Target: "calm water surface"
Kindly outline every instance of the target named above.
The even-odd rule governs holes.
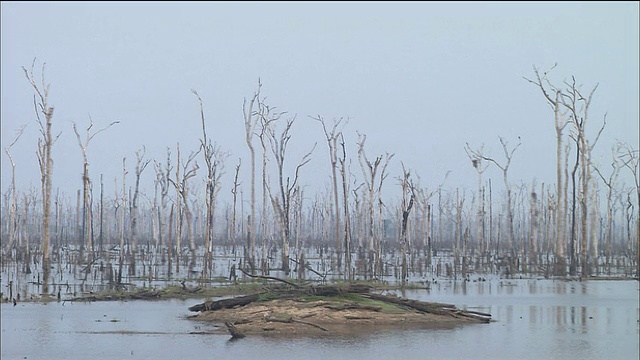
[[[474,324],[443,330],[399,331],[380,332],[369,335],[343,338],[277,339],[254,336],[236,341],[228,341],[229,335],[193,335],[188,333],[215,330],[215,325],[185,319],[191,314],[187,309],[201,300],[173,300],[154,302],[145,301],[41,304],[25,303],[1,305],[1,355],[2,359],[184,359],[314,359],[535,359],[639,359],[640,326],[639,283],[635,281],[600,281],[572,282],[545,280],[493,280],[485,282],[459,282],[448,281],[432,284],[430,290],[408,290],[400,294],[413,299],[451,303],[461,308],[491,313],[496,321],[490,324]]]

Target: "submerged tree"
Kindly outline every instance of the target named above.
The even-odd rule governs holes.
[[[367,248],[369,255],[369,264],[373,278],[374,277],[382,274],[382,267],[381,260],[382,256],[379,235],[375,230],[375,210],[376,206],[375,199],[377,194],[377,202],[381,210],[382,204],[381,192],[383,183],[387,176],[386,169],[394,154],[387,153],[384,157],[380,154],[372,163],[367,157],[364,148],[366,139],[366,135],[362,134],[358,134],[359,138],[358,144],[359,148],[358,153],[358,158],[362,171],[366,186],[366,192],[368,195],[368,201],[367,205],[368,213],[368,230],[366,235],[368,239]],[[382,222],[380,209],[379,214],[378,225]]]
[[[133,197],[131,201],[131,210],[130,219],[131,237],[130,239],[134,256],[137,251],[137,234],[138,206],[139,190],[140,178],[142,173],[146,168],[150,162],[150,160],[145,160],[144,158],[146,150],[144,146],[141,150],[136,151],[136,158],[135,177],[134,190]]]
[[[9,212],[9,222],[8,227],[9,243],[8,248],[11,255],[11,251],[15,245],[18,227],[17,224],[17,203],[16,182],[15,175],[16,165],[11,154],[11,149],[17,142],[23,133],[26,125],[23,125],[17,132],[13,141],[5,148],[5,152],[10,162],[12,171],[11,178],[11,186],[9,192],[10,196],[11,196]]]
[[[546,71],[541,75],[538,69],[534,66],[535,80],[525,79],[539,88],[554,113],[554,121],[556,133],[556,168],[557,172],[556,213],[556,229],[555,264],[554,274],[561,276],[566,275],[566,232],[565,228],[566,222],[566,175],[563,179],[563,169],[566,163],[563,165],[563,132],[569,121],[566,110],[564,112],[561,98],[561,91],[552,85],[547,78],[548,74],[555,66]]]
[[[295,117],[288,119],[284,129],[278,136],[273,128],[268,128],[268,136],[271,147],[276,163],[278,174],[278,193],[274,194],[269,187],[269,191],[274,209],[278,217],[281,229],[282,243],[282,270],[288,275],[290,271],[289,258],[289,250],[291,231],[290,219],[291,217],[292,204],[299,190],[298,182],[300,169],[310,161],[310,157],[316,145],[305,155],[297,165],[292,179],[288,175],[285,180],[284,169],[284,164],[287,152],[287,147],[291,137],[290,132],[292,126],[295,120]]]
[[[346,159],[347,158],[344,137],[341,132],[340,137],[340,143],[342,150],[342,156],[338,159],[341,165],[340,170],[342,178],[344,219],[344,241],[345,263],[345,278],[348,280],[352,280],[351,255],[351,225],[349,207],[349,183],[348,179],[349,175],[347,172]]]
[[[169,147],[167,147],[167,159],[164,165],[154,160],[154,167],[156,174],[156,183],[160,188],[160,205],[157,209],[158,225],[158,241],[157,246],[163,247],[167,241],[167,250],[170,251],[170,244],[168,244],[170,240],[169,235],[165,235],[165,221],[168,202],[168,194],[171,182],[170,183],[170,178],[173,168],[171,165],[171,152]],[[163,256],[163,263],[164,261],[164,254]]]
[[[91,117],[89,117],[90,123],[86,129],[86,133],[84,141],[82,141],[75,122],[73,122],[73,130],[76,136],[82,154],[83,162],[83,174],[82,178],[83,184],[83,233],[84,241],[82,247],[86,244],[86,248],[88,253],[88,261],[91,261],[93,257],[93,246],[92,231],[93,223],[91,207],[92,202],[91,193],[91,181],[89,175],[89,166],[87,154],[87,149],[90,142],[96,135],[114,125],[120,122],[119,121],[115,121],[103,128],[96,131],[92,134],[91,130],[93,126],[93,121]]]
[[[188,196],[189,192],[188,181],[196,175],[199,168],[198,163],[193,161],[202,149],[201,146],[196,152],[192,151],[182,166],[181,162],[180,147],[178,142],[177,147],[177,161],[175,179],[169,179],[176,191],[177,220],[176,225],[176,256],[177,260],[176,265],[176,274],[179,270],[181,250],[182,225],[183,221],[182,216],[184,214],[187,227],[187,235],[189,242],[189,246],[192,257],[192,263],[195,259],[195,243],[192,226],[192,212],[189,206]]]
[[[565,83],[568,89],[562,93],[562,103],[566,107],[575,130],[574,140],[576,144],[577,151],[576,168],[574,168],[574,175],[579,159],[581,174],[581,187],[582,193],[580,198],[581,210],[581,251],[580,256],[581,270],[581,277],[584,278],[590,274],[589,265],[587,260],[588,248],[588,230],[587,225],[588,213],[588,209],[587,205],[589,193],[589,185],[591,182],[591,153],[593,148],[597,142],[606,124],[606,116],[602,126],[592,144],[590,144],[586,137],[585,131],[588,120],[589,110],[593,96],[597,88],[597,85],[591,90],[588,96],[584,96],[577,85],[574,77],[571,83]],[[572,217],[575,217],[576,210],[574,205]],[[574,195],[575,193],[575,179],[574,181]]]
[[[341,129],[346,123],[343,118],[334,121],[331,130],[328,130],[324,119],[319,115],[313,119],[321,123],[325,137],[327,141],[332,174],[332,180],[334,203],[334,211],[335,223],[334,221],[336,251],[337,257],[337,267],[339,272],[342,265],[342,243],[340,234],[342,230],[340,224],[340,211],[338,189],[337,164],[338,164],[338,144],[337,142],[342,133]]]
[[[512,262],[516,260],[513,243],[514,235],[511,188],[508,179],[508,172],[512,159],[514,153],[521,144],[519,136],[518,139],[518,144],[510,150],[508,148],[508,143],[503,137],[499,137],[502,146],[505,159],[504,163],[501,164],[491,157],[482,156],[483,159],[491,162],[502,171],[506,194],[507,228],[507,246],[510,253]],[[514,265],[513,262],[510,266]]]
[[[263,274],[268,274],[269,268],[267,258],[266,242],[267,240],[267,218],[268,198],[270,197],[268,187],[267,164],[268,158],[267,143],[269,143],[268,136],[272,124],[279,120],[284,113],[282,112],[278,112],[273,108],[260,101],[258,112],[259,114],[261,127],[259,137],[262,150],[262,198],[261,221],[260,231],[261,237],[261,254],[262,252],[261,268]]]
[[[252,274],[255,273],[255,206],[256,201],[255,192],[255,152],[253,144],[253,138],[255,135],[255,127],[260,119],[259,115],[253,108],[256,101],[260,102],[259,98],[260,94],[261,82],[258,80],[258,89],[254,94],[248,105],[247,106],[246,98],[243,104],[243,111],[245,128],[246,142],[250,152],[251,184],[251,195],[250,202],[251,214],[248,223],[248,251],[249,255],[247,260],[250,264]]]
[[[198,99],[200,107],[201,121],[203,136],[201,140],[201,147],[207,169],[207,174],[205,192],[206,215],[205,224],[205,269],[212,270],[212,258],[211,254],[213,249],[213,234],[215,215],[215,207],[216,197],[220,190],[220,179],[223,174],[224,164],[223,160],[227,156],[221,150],[221,148],[211,141],[207,136],[203,104],[202,100],[196,90],[191,91]]]
[[[478,183],[476,207],[477,220],[476,229],[477,238],[476,241],[480,248],[480,252],[483,256],[485,255],[484,232],[484,198],[482,182],[482,175],[487,168],[489,164],[483,165],[484,156],[483,154],[484,146],[482,146],[477,150],[472,150],[467,142],[466,145],[465,150],[472,163],[472,165],[476,171],[478,176]]]
[[[608,178],[604,176],[597,166],[594,165],[594,169],[601,179],[607,188],[607,204],[606,209],[607,211],[605,227],[605,264],[608,276],[611,274],[612,250],[613,224],[613,210],[614,192],[616,184],[622,165],[620,160],[618,157],[618,152],[622,144],[618,143],[612,149],[612,160],[611,165],[612,169]]]
[[[623,144],[619,149],[620,157],[623,162],[623,166],[629,169],[632,173],[637,197],[636,222],[636,257],[635,261],[636,265],[636,277],[640,277],[640,151],[637,149],[633,149],[629,144]],[[629,208],[631,208],[631,202],[629,199]]]
[[[411,210],[413,206],[416,195],[415,194],[415,188],[410,176],[410,171],[405,169],[404,163],[402,163],[403,176],[400,178],[402,190],[402,199],[401,208],[402,216],[400,240],[401,240],[402,272],[401,279],[404,284],[408,279],[407,250],[409,246],[407,235],[407,231],[409,216]]]
[[[34,90],[34,104],[37,121],[40,130],[41,136],[38,140],[38,146],[37,155],[41,176],[42,202],[43,213],[42,236],[42,266],[43,270],[42,293],[48,293],[48,280],[50,272],[50,261],[49,263],[50,252],[49,248],[50,242],[50,214],[53,165],[52,151],[53,145],[60,135],[52,136],[52,121],[54,109],[48,104],[50,85],[45,82],[45,62],[42,66],[40,86],[36,83],[36,79],[33,73],[36,61],[35,58],[29,71],[22,67],[24,73]]]

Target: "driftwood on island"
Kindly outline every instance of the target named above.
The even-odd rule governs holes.
[[[259,293],[214,301],[209,301],[189,307],[191,312],[201,312],[203,318],[223,322],[234,339],[244,337],[245,333],[236,326],[244,327],[247,333],[276,333],[277,326],[290,326],[286,329],[280,329],[298,334],[316,329],[324,333],[331,333],[332,328],[341,326],[347,329],[354,324],[367,325],[404,326],[408,324],[428,324],[489,323],[492,315],[485,313],[458,309],[454,305],[432,302],[425,302],[398,297],[371,293],[372,286],[358,284],[285,287],[272,289]],[[304,325],[303,330],[293,330],[294,324]]]
[[[228,330],[232,337],[232,339],[238,339],[243,338],[246,336],[244,334],[237,329],[235,325],[230,322],[225,322],[225,326],[229,329]]]

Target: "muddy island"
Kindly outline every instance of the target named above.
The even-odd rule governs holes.
[[[450,304],[417,301],[390,295],[374,293],[371,285],[353,284],[310,286],[302,287],[291,283],[284,286],[272,287],[264,291],[248,295],[201,303],[190,307],[189,311],[201,313],[189,318],[193,320],[216,322],[225,325],[218,328],[218,332],[229,332],[233,339],[251,335],[284,336],[290,337],[353,334],[391,329],[445,328],[464,324],[487,323],[491,321],[491,314],[459,309]]]

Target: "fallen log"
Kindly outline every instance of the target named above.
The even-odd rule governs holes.
[[[435,302],[425,302],[392,296],[370,293],[371,286],[356,284],[348,284],[346,285],[335,285],[313,286],[265,291],[260,293],[215,301],[210,301],[189,307],[189,311],[198,312],[213,311],[223,309],[230,309],[238,307],[243,307],[257,301],[293,299],[304,302],[316,300],[307,296],[330,297],[338,297],[349,294],[357,294],[365,298],[395,305],[400,308],[408,309],[420,312],[456,318],[466,318],[485,323],[491,322],[491,315],[486,313],[457,309],[455,305]],[[350,296],[341,299],[342,303],[332,303],[322,302],[317,305],[337,311],[350,310],[362,310],[374,312],[382,312],[382,307],[377,305],[362,304],[351,300]],[[267,321],[278,322],[298,322],[320,328],[316,325],[291,318],[287,319],[279,319],[271,318]]]
[[[244,306],[259,300],[261,296],[268,299],[281,299],[294,298],[303,295],[326,296],[337,296],[352,293],[365,294],[369,292],[372,287],[365,285],[352,284],[343,286],[331,285],[301,288],[286,290],[265,291],[265,292],[249,295],[214,301],[210,301],[192,306],[187,309],[194,312],[212,311],[227,308],[232,308],[240,306]]]
[[[323,331],[328,331],[327,329],[316,324],[300,320],[294,319],[291,317],[285,319],[270,317],[266,318],[267,323],[268,322],[292,323],[299,323],[315,327]]]
[[[245,336],[245,334],[240,331],[230,322],[225,322],[225,324],[228,330],[232,337],[232,339],[237,339],[244,338]]]
[[[483,313],[468,311],[458,309],[454,306],[455,305],[431,302],[424,302],[402,298],[388,296],[376,294],[366,294],[362,295],[371,299],[385,302],[410,308],[422,312],[440,315],[446,315],[454,317],[459,317],[461,316],[471,318],[488,323],[491,319],[491,315]]]
[[[210,301],[192,306],[188,308],[188,310],[194,312],[211,311],[226,308],[233,308],[239,306],[244,306],[254,301],[258,300],[260,294],[253,294],[249,295],[226,299],[214,301]]]
[[[248,273],[244,270],[241,268],[239,268],[240,271],[247,276],[251,277],[252,278],[258,278],[268,280],[272,280],[281,282],[294,287],[295,288],[300,288],[300,286],[299,285],[283,279],[275,277],[258,275],[253,275]]]
[[[366,305],[362,305],[355,303],[346,303],[348,304],[334,305],[324,305],[325,308],[327,308],[338,311],[347,310],[365,310],[377,312],[383,311],[381,306]]]

